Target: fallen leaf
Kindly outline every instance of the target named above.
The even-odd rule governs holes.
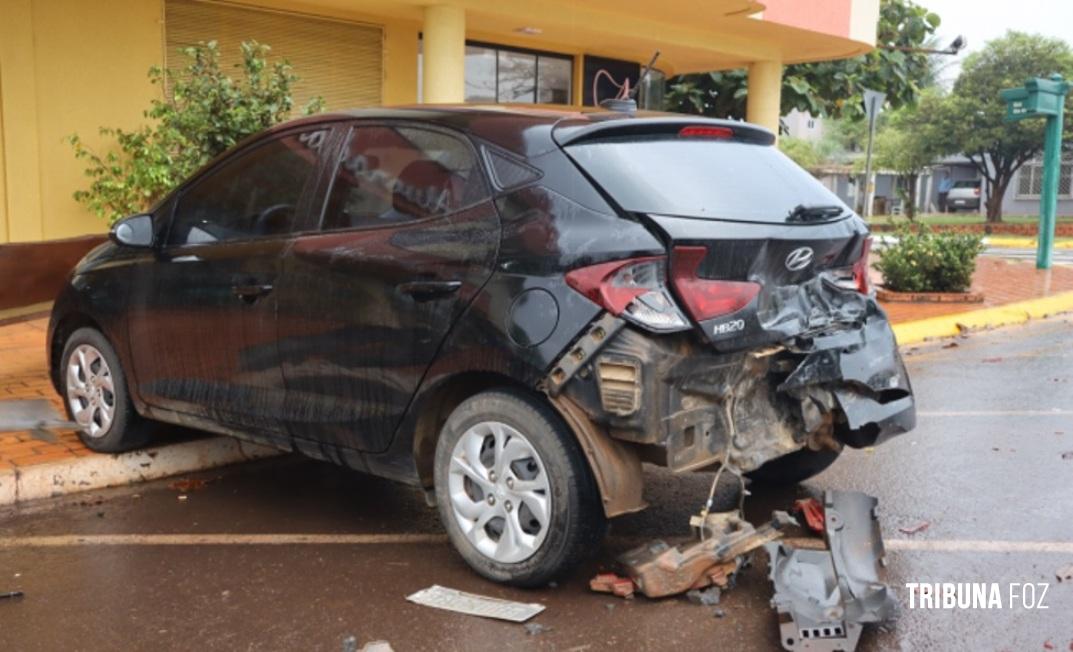
[[[915,525],[907,527],[900,527],[899,531],[905,534],[910,535],[918,533],[928,529],[930,523],[926,521],[921,521]]]
[[[954,341],[952,341],[943,345],[942,348],[946,349],[955,348],[959,346],[958,342]]]
[[[204,488],[207,484],[205,480],[201,479],[184,479],[186,478],[174,481],[169,484],[169,488],[170,488],[176,491],[187,492]]]
[[[1061,458],[1064,460],[1073,460],[1073,451],[1068,451],[1061,454]]]

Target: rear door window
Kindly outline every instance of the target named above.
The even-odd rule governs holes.
[[[726,140],[661,136],[647,138],[637,137],[587,141],[565,147],[568,153],[624,209],[632,212],[742,221],[784,223],[797,206],[837,206],[847,209],[839,198],[773,146]]]
[[[409,222],[450,214],[483,200],[488,194],[476,157],[469,143],[454,135],[438,130],[396,125],[354,126],[344,145],[328,195],[321,230],[335,230]]]

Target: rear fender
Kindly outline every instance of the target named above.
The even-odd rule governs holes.
[[[581,407],[564,395],[549,397],[550,401],[577,437],[588,461],[600,491],[605,514],[608,518],[642,510],[648,505],[642,498],[643,478],[641,462],[634,447],[611,438],[606,429],[593,422]]]

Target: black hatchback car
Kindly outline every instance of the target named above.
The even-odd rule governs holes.
[[[683,472],[725,464],[762,480],[797,482],[832,464],[843,446],[870,446],[913,427],[916,415],[910,384],[886,317],[870,294],[866,268],[870,243],[866,224],[819,183],[778,151],[771,133],[748,124],[662,114],[584,113],[477,107],[427,107],[337,113],[289,122],[249,139],[204,168],[150,211],[117,222],[108,241],[81,260],[54,305],[48,343],[53,380],[91,449],[117,453],[146,443],[154,420],[239,436],[434,491],[444,526],[466,562],[487,578],[523,585],[543,583],[582,557],[604,534],[608,518],[642,509],[642,460]]]

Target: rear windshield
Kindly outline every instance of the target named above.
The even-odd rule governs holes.
[[[575,161],[626,210],[633,212],[745,221],[784,223],[796,206],[845,206],[839,198],[773,146],[721,140],[665,138],[587,141],[566,148]]]
[[[954,182],[953,188],[972,188],[974,189],[978,187],[980,182],[977,180],[966,180]]]

